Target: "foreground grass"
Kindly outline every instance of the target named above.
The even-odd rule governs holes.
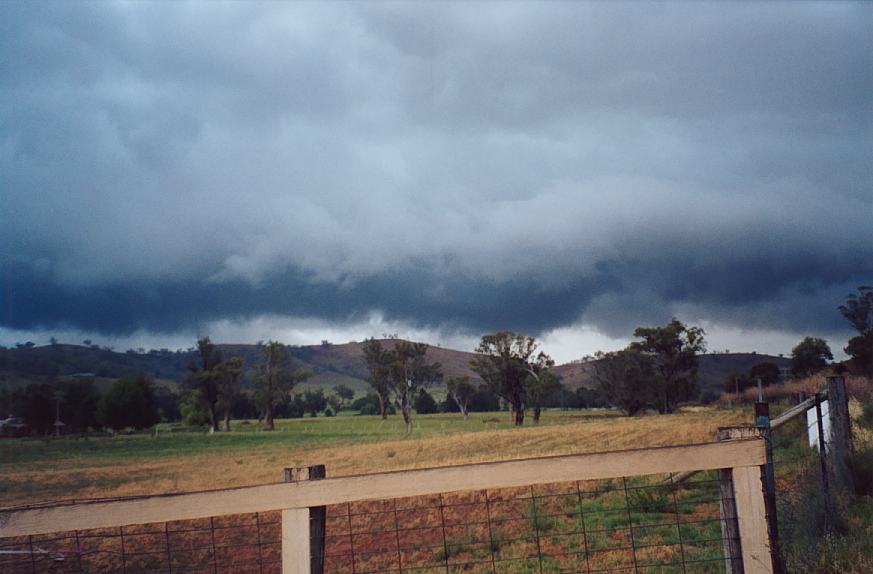
[[[402,420],[396,416],[383,421],[378,417],[356,416],[279,421],[276,432],[259,431],[256,424],[236,423],[231,433],[202,434],[159,429],[158,437],[142,435],[58,440],[21,439],[0,441],[0,507],[55,500],[199,490],[278,482],[285,466],[324,463],[330,476],[548,455],[623,449],[711,441],[717,427],[748,422],[751,415],[744,410],[696,410],[671,415],[625,418],[608,411],[546,411],[540,426],[510,427],[506,413],[477,413],[465,421],[459,414],[417,415],[411,436],[404,436]]]

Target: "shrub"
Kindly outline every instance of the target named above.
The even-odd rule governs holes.
[[[378,398],[375,394],[370,393],[353,401],[349,407],[353,410],[357,410],[360,415],[379,415],[379,409]],[[386,404],[386,413],[392,415],[396,413],[394,406],[390,402]]]
[[[655,487],[653,488],[637,488],[628,491],[628,503],[632,509],[643,512],[653,512],[668,513],[674,511],[676,504],[672,497],[667,495],[664,488]]]
[[[438,407],[436,402],[430,394],[424,389],[420,389],[419,394],[413,399],[413,407],[418,414],[432,414],[438,412]]]

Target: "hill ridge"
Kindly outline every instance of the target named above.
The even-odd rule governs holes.
[[[158,379],[179,380],[194,356],[194,349],[172,351],[165,349],[140,352],[132,350],[122,352],[100,347],[58,343],[53,345],[0,349],[0,377],[7,381],[51,377],[67,377],[82,373],[94,373],[97,377],[114,378],[143,372]],[[330,384],[345,380],[363,382],[367,372],[362,353],[363,342],[352,341],[347,343],[310,345],[287,345],[297,366],[311,369],[314,374],[311,384]],[[747,353],[716,353],[699,355],[699,373],[702,388],[716,390],[727,375],[733,372],[747,372],[752,365],[762,362],[771,362],[786,368],[791,362],[786,358],[751,352]],[[475,353],[425,343],[428,347],[428,359],[440,362],[446,374],[460,375],[465,374],[478,378],[468,365]],[[570,389],[592,385],[594,361],[577,361],[555,365],[553,370]],[[258,344],[238,343],[215,343],[227,355],[242,356],[247,369],[252,368],[260,358]],[[406,339],[382,338],[378,340],[387,346]]]

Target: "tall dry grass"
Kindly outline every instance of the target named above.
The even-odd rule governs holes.
[[[762,395],[765,401],[774,402],[799,398],[805,396],[809,396],[826,389],[826,378],[832,374],[826,371],[804,378],[791,381],[781,384],[771,385],[762,389]],[[847,390],[850,396],[858,400],[866,401],[873,398],[873,382],[864,377],[853,375],[845,376]],[[753,403],[758,400],[758,387],[750,387],[740,394],[740,403]],[[729,405],[737,402],[737,396],[732,393],[723,393],[720,398],[719,403],[723,405]]]

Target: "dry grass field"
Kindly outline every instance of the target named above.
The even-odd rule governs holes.
[[[375,417],[353,416],[282,421],[276,433],[256,432],[254,424],[236,424],[234,432],[214,434],[161,432],[157,437],[141,435],[79,439],[0,441],[0,506],[11,506],[51,500],[118,496],[199,490],[277,482],[281,480],[283,467],[323,463],[331,476],[559,454],[602,451],[712,441],[716,427],[748,423],[752,418],[747,409],[691,409],[672,415],[625,418],[606,411],[546,411],[541,425],[510,428],[505,413],[475,413],[466,422],[457,414],[416,416],[415,430],[409,438],[402,434],[402,422],[393,417],[384,422]]]
[[[730,409],[690,408],[673,415],[625,418],[608,411],[569,412],[547,411],[540,426],[510,427],[505,413],[475,414],[465,421],[457,414],[418,416],[412,436],[404,437],[400,420],[356,416],[282,421],[277,432],[262,432],[252,423],[238,423],[233,432],[211,435],[162,428],[157,437],[142,435],[80,439],[0,441],[0,484],[3,506],[51,500],[198,490],[280,481],[284,466],[324,463],[332,476],[442,465],[712,441],[716,427],[749,423],[752,415],[746,407]],[[717,485],[706,473],[674,490],[657,476],[449,494],[432,497],[361,502],[327,507],[326,571],[338,574],[361,572],[396,573],[398,564],[417,572],[604,572],[641,566],[640,572],[723,572]],[[7,557],[3,563],[9,572],[200,572],[279,572],[279,532],[276,512],[65,534],[1,542],[3,548],[50,550],[33,562],[27,555]],[[798,540],[783,540],[791,571],[869,573],[869,496],[840,512],[852,535],[804,543],[807,550],[798,550]],[[780,495],[806,500],[805,480],[815,478],[817,459],[804,443],[803,421],[797,420],[776,433],[777,480]],[[780,505],[780,520],[788,535],[799,523],[793,513],[818,504]],[[870,432],[856,428],[856,446],[868,448]],[[72,549],[80,552],[61,562],[52,556]],[[858,402],[852,402],[852,416],[859,415]]]

